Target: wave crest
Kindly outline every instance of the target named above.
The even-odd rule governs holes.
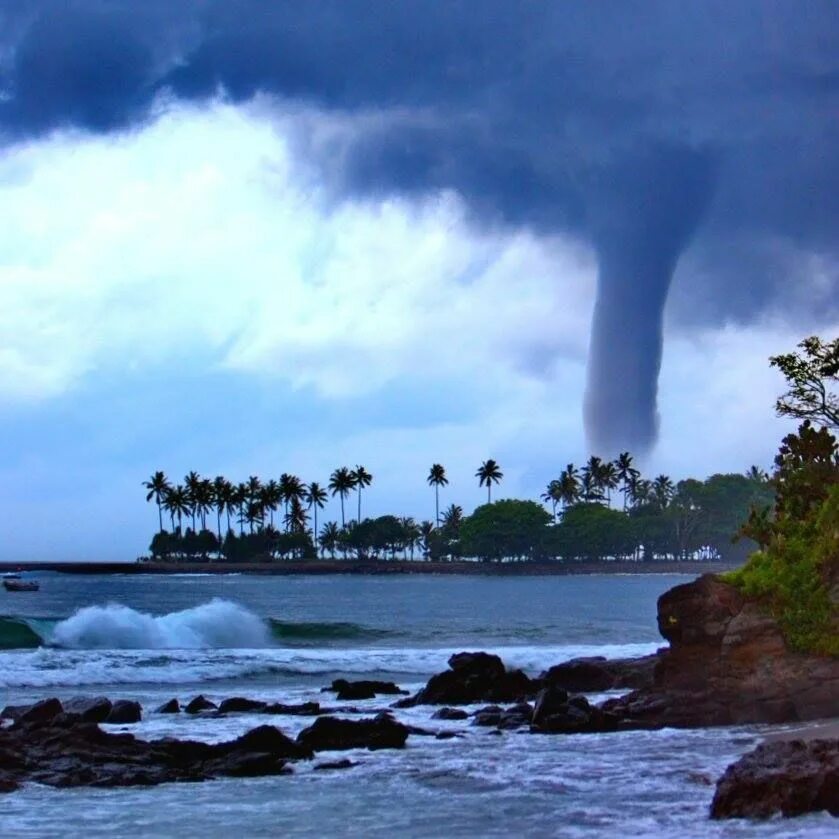
[[[226,600],[215,599],[196,607],[159,616],[150,615],[119,604],[85,607],[54,626],[47,640],[50,644],[73,649],[180,649],[223,648],[246,649],[270,646],[270,634],[262,619],[241,606]]]

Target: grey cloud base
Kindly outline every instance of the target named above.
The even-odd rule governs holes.
[[[602,3],[403,0],[310,0],[306,3],[253,0],[184,0],[180,3],[74,0],[58,5],[42,0],[0,0],[0,138],[16,143],[68,126],[101,133],[142,126],[161,101],[198,101],[222,96],[237,103],[262,93],[344,114],[380,115],[323,158],[303,141],[299,150],[319,163],[336,195],[414,194],[449,188],[464,196],[478,224],[526,227],[539,234],[570,233],[593,243],[600,263],[585,412],[591,444],[602,450],[645,449],[656,439],[656,390],[662,350],[661,323],[673,275],[687,246],[706,270],[701,277],[678,277],[674,316],[683,323],[755,318],[770,309],[807,322],[828,322],[839,313],[839,153],[834,116],[839,110],[839,16],[832,1],[771,0]],[[828,267],[829,282],[818,293],[790,287],[792,273],[778,270],[799,256],[817,255]]]

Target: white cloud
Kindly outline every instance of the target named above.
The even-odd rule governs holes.
[[[331,397],[373,390],[399,377],[480,376],[516,367],[535,370],[558,355],[580,360],[584,353],[595,271],[589,252],[569,240],[538,240],[529,234],[488,235],[469,228],[457,196],[440,193],[420,202],[390,200],[329,204],[304,166],[296,167],[283,132],[295,115],[271,122],[253,111],[218,106],[208,111],[173,110],[145,130],[113,138],[62,134],[8,151],[0,166],[0,387],[9,399],[55,395],[102,366],[163,364],[196,352],[227,368],[284,379]]]

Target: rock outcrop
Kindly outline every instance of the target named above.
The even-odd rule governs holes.
[[[313,751],[340,750],[363,748],[373,750],[389,748],[403,748],[411,730],[386,713],[382,713],[371,719],[349,720],[326,716],[319,717],[312,726],[303,730],[298,736],[298,743],[304,747]]]
[[[39,703],[38,715],[23,715],[11,726],[0,728],[0,791],[11,791],[29,781],[57,787],[95,786],[100,787],[151,785],[174,781],[199,781],[222,776],[252,776],[288,773],[287,761],[311,757],[312,752],[306,745],[293,741],[273,726],[261,726],[232,741],[216,744],[174,739],[143,741],[130,734],[105,732],[95,723],[82,721],[82,714],[62,711],[49,715],[45,713],[46,703]]]
[[[374,698],[378,695],[404,695],[409,692],[400,689],[395,683],[382,681],[368,680],[349,681],[345,679],[338,679],[333,681],[330,687],[322,690],[335,692],[338,700],[362,700]]]
[[[448,663],[450,669],[432,677],[423,689],[414,696],[398,701],[395,707],[410,707],[416,705],[459,705],[483,702],[521,702],[533,697],[539,688],[539,683],[532,680],[521,670],[508,670],[498,656],[482,652],[462,652],[451,656]]]
[[[755,602],[744,599],[736,589],[710,574],[690,583],[674,587],[658,599],[658,623],[661,634],[671,643],[669,648],[659,652],[652,685],[603,704],[603,709],[621,718],[623,727],[671,726],[694,727],[751,723],[776,723],[829,717],[839,715],[839,658],[799,654],[788,649],[777,623]]]
[[[711,818],[768,818],[779,814],[787,817],[825,810],[834,816],[839,816],[839,740],[835,740],[783,741],[761,745],[730,766],[718,782],[711,808]]]
[[[603,657],[589,657],[573,659],[550,668],[539,676],[539,680],[543,685],[559,688],[571,692],[595,692],[619,689],[640,689],[652,686],[655,666],[659,660],[656,654],[633,659],[609,660]]]

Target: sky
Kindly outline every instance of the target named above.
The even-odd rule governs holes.
[[[345,2],[271,3],[246,0],[0,2],[0,561],[132,559],[145,551],[157,517],[140,484],[159,468],[175,480],[190,470],[237,479],[290,472],[325,483],[336,466],[362,464],[375,476],[362,512],[433,518],[433,494],[425,480],[431,463],[443,463],[451,480],[440,500],[470,510],[485,498],[473,474],[483,459],[494,457],[505,472],[499,496],[536,497],[568,462],[630,448],[646,472],[681,478],[770,465],[780,437],[792,427],[772,412],[783,383],[766,361],[812,332],[835,337],[839,324],[839,17],[831,2],[658,3]],[[340,516],[334,501],[320,519]]]

